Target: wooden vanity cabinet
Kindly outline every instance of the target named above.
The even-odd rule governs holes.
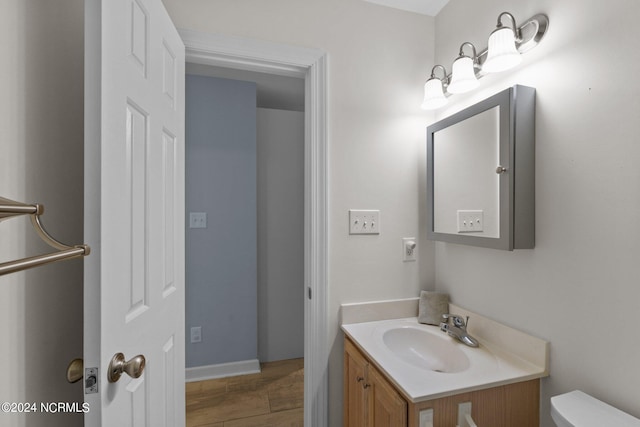
[[[434,415],[434,427],[456,427],[458,419],[458,404],[468,402],[472,402],[472,418],[479,427],[539,427],[539,380],[537,379],[459,394],[453,396],[421,402],[410,405],[408,417],[408,425],[419,427],[419,415],[422,410],[432,408]]]
[[[458,419],[458,404],[466,402],[472,402],[472,417],[478,426],[501,427],[539,427],[539,380],[537,379],[459,394],[452,396],[415,403],[401,394],[352,342],[345,336],[344,371],[344,427],[419,427],[419,415],[422,410],[433,409],[434,419],[433,427],[456,427]]]
[[[344,377],[344,427],[407,427],[407,403],[389,382],[385,378],[364,356],[349,340],[345,340]]]

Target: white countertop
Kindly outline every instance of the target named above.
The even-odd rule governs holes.
[[[450,337],[435,326],[419,324],[416,317],[369,321],[360,323],[342,324],[342,330],[389,378],[409,400],[415,403],[465,392],[534,379],[548,376],[547,356],[520,357],[518,349],[511,351],[504,345],[496,344],[470,332],[481,343],[478,348],[469,347]],[[418,367],[395,354],[383,341],[383,334],[393,328],[413,328],[435,335],[440,339],[448,340],[467,356],[470,362],[467,368],[459,372],[440,372]],[[517,331],[516,333],[540,342],[541,351],[548,352],[548,343]],[[514,340],[517,346],[521,340]],[[492,322],[483,317],[484,322]],[[503,324],[497,328],[506,328]],[[479,316],[474,314],[477,321]]]

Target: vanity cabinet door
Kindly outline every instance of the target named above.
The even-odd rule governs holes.
[[[393,387],[375,367],[371,365],[361,352],[357,349],[351,341],[345,338],[344,369],[344,413],[343,417],[344,427],[407,427],[407,403]]]
[[[368,378],[370,387],[368,388],[369,408],[369,413],[371,416],[368,426],[373,427],[403,427],[407,425],[407,403],[373,366],[369,366]]]
[[[365,388],[368,363],[358,350],[354,346],[350,341],[345,340],[344,377],[344,412],[343,417],[344,423],[344,427],[362,427],[366,426],[366,419],[367,409],[365,395]]]

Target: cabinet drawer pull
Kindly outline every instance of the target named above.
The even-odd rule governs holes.
[[[359,376],[356,378],[357,382],[360,382],[364,380],[364,378]]]
[[[365,389],[370,387],[370,384],[367,383],[366,382],[363,386],[364,390]]]

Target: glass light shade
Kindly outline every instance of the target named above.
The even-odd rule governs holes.
[[[445,105],[448,101],[444,94],[443,89],[442,81],[437,78],[431,78],[424,84],[424,99],[421,107],[426,110],[430,110],[439,108]]]
[[[474,71],[473,59],[467,56],[461,56],[454,61],[452,68],[452,78],[447,90],[449,92],[454,94],[467,92],[476,88],[479,84]]]
[[[491,73],[503,71],[511,68],[519,64],[522,60],[520,53],[516,50],[514,31],[509,27],[506,27],[497,29],[491,33],[488,42],[488,51],[487,58],[482,68],[486,73]]]

